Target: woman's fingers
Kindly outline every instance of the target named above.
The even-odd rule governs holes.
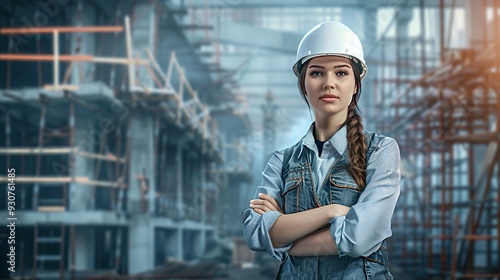
[[[278,204],[275,199],[270,196],[264,196],[264,198],[270,198],[274,201],[271,201],[267,199],[255,199],[250,201],[250,206],[252,209],[257,208],[261,209],[265,211],[277,211],[283,214],[284,214],[282,210],[278,205]]]
[[[272,208],[271,208],[265,204],[259,204],[251,203],[250,206],[250,208],[255,209],[253,210],[257,209],[261,210],[265,212],[268,211],[272,211],[272,210],[276,211]]]
[[[250,201],[250,205],[252,208],[252,206],[261,208],[265,207],[269,209],[270,210],[275,210],[275,208],[270,202],[263,200],[259,199],[255,199]]]
[[[263,200],[269,201],[272,205],[274,205],[275,208],[281,208],[278,205],[278,204],[274,197],[271,196],[267,194],[260,193],[259,195],[259,199],[260,198]]]
[[[261,215],[262,215],[266,212],[260,209],[253,209],[255,212]]]
[[[254,199],[250,201],[250,208],[251,208],[256,212],[260,214],[262,214],[268,211],[277,211],[283,214],[285,214],[284,213],[280,206],[274,197],[271,196],[267,194],[259,193],[259,195],[258,195],[260,199]]]
[[[250,205],[254,205],[262,209],[264,209],[268,211],[270,210],[277,211],[276,207],[270,202],[266,200],[259,199],[255,199],[250,201]]]
[[[276,212],[277,211],[281,213],[284,213],[280,206],[274,197],[271,196],[267,194],[261,193],[260,192],[259,197],[262,199],[268,201],[274,206]]]

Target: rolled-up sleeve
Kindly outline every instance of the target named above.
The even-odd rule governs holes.
[[[291,244],[284,247],[276,248],[272,244],[269,232],[270,229],[281,214],[276,211],[268,211],[261,215],[257,213],[250,208],[248,208],[242,212],[243,234],[244,240],[251,250],[258,251],[266,251],[272,256],[279,260],[282,260],[283,253],[291,247]],[[264,193],[270,195],[275,198],[282,208],[282,202],[281,195],[283,187],[283,182],[281,176],[283,153],[282,151],[275,151],[262,173],[262,181],[255,194],[254,198],[258,200],[258,193]]]
[[[391,226],[391,221],[395,206],[400,193],[400,152],[396,141],[389,137],[382,139],[378,148],[372,154],[367,165],[366,175],[367,183],[356,204],[352,206],[347,215],[334,218],[330,220],[330,233],[338,248],[340,256],[347,255],[352,257],[367,256],[379,249],[383,240],[384,240],[392,235]]]

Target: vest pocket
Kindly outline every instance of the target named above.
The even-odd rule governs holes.
[[[361,193],[361,189],[353,182],[346,182],[346,179],[339,180],[336,178],[338,174],[336,175],[330,175],[330,203],[335,204],[333,203],[340,204],[350,207],[356,203],[357,203],[359,197]]]
[[[283,209],[286,214],[292,213],[299,212],[300,201],[299,196],[300,198],[300,186],[303,179],[302,177],[297,177],[291,178],[286,179],[283,194],[282,192],[283,205]]]

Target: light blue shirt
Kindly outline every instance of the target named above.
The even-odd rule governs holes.
[[[356,204],[352,206],[347,215],[334,218],[330,221],[330,233],[338,248],[340,256],[346,254],[352,256],[367,256],[380,248],[380,243],[368,248],[361,249],[357,245],[354,253],[352,244],[368,244],[367,240],[375,235],[382,236],[392,236],[391,223],[392,214],[400,192],[399,184],[400,180],[400,152],[396,141],[389,137],[385,137],[371,156],[367,164],[366,175],[366,185]],[[292,243],[285,247],[275,248],[272,244],[269,233],[270,228],[281,214],[276,211],[268,211],[261,215],[249,208],[242,213],[243,231],[243,236],[250,249],[257,251],[266,251],[275,258],[281,261],[284,252],[290,248]],[[313,126],[312,124],[302,141],[301,153],[304,148],[310,149],[315,155],[312,159],[313,179],[316,186],[320,186],[319,182],[323,182],[331,166],[347,150],[347,130],[345,126],[338,130],[323,146],[322,156],[318,158],[318,151],[314,141]],[[284,150],[274,152],[262,173],[262,183],[257,189],[254,197],[258,200],[258,193],[265,193],[271,195],[283,207],[281,195],[284,187],[282,176],[283,154]]]
[[[339,159],[347,148],[348,142],[347,143],[346,133],[347,129],[345,125],[340,128],[338,132],[333,135],[329,140],[324,143],[321,156],[317,156],[319,155],[313,132],[313,123],[302,141],[302,148],[306,147],[313,151],[315,155],[311,163],[312,165],[313,175],[314,185],[318,186],[316,190],[318,195],[320,191],[320,186],[322,186],[326,176],[327,176],[331,166]],[[283,151],[281,151],[281,160],[283,157]]]

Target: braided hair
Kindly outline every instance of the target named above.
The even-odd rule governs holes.
[[[360,75],[361,71],[358,65],[351,60],[349,60],[354,73],[356,88],[356,93],[348,107],[348,114],[346,120],[342,125],[347,125],[348,153],[349,163],[349,172],[362,191],[366,185],[366,155],[367,147],[363,131],[362,117],[359,113],[357,105],[361,92],[361,79]],[[301,69],[298,81],[298,86],[301,92],[301,94],[310,109],[310,103],[307,101],[305,83],[307,65],[310,59]]]

